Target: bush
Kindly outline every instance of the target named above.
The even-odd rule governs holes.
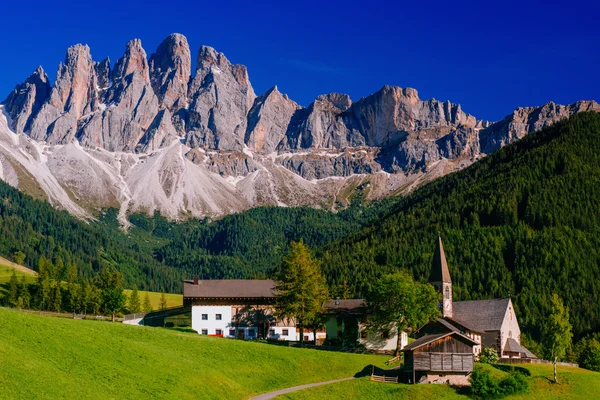
[[[489,398],[521,393],[528,390],[528,383],[524,375],[511,368],[509,375],[505,377],[498,382],[494,379],[489,371],[479,366],[474,369],[474,370],[470,378],[471,385],[470,390],[471,394],[477,397],[484,398]]]
[[[500,381],[499,386],[501,390],[501,394],[506,395],[521,393],[527,391],[528,387],[528,383],[525,377],[520,373],[516,371],[512,370],[508,376],[504,378]]]
[[[496,350],[490,347],[483,347],[481,352],[479,356],[479,362],[488,364],[492,364],[497,363],[499,358]]]
[[[501,394],[500,388],[494,380],[491,375],[489,371],[485,370],[480,367],[476,367],[470,377],[471,386],[470,390],[472,395],[483,398],[497,396]]]
[[[596,338],[592,336],[593,337],[587,337],[583,339],[576,345],[577,361],[581,367],[594,371],[600,372],[600,342]]]

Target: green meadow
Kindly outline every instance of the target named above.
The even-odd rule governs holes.
[[[332,399],[392,399],[407,398],[412,400],[441,399],[467,399],[472,397],[466,395],[462,390],[443,385],[428,384],[424,385],[410,385],[372,382],[367,378],[353,380],[312,388],[276,397],[279,399],[318,399],[323,400]],[[553,374],[552,365],[526,365],[521,367],[528,371],[529,390],[525,393],[503,397],[509,399],[533,399],[537,400],[564,399],[594,399],[599,398],[600,390],[600,373],[589,371],[584,369],[558,366],[558,373],[559,383],[555,384],[551,381]],[[482,365],[482,367],[489,370],[497,378],[503,378],[507,373],[489,365]]]
[[[114,399],[121,398],[136,399],[159,398],[182,399],[244,399],[256,394],[297,385],[352,376],[372,363],[382,366],[387,357],[340,353],[294,348],[205,336],[170,329],[132,326],[116,323],[56,318],[24,313],[0,308],[0,397],[13,399]]]

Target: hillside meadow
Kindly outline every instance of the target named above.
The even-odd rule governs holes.
[[[313,399],[325,400],[344,399],[378,400],[406,398],[413,400],[442,399],[466,399],[473,398],[460,389],[455,389],[445,385],[417,385],[395,384],[373,382],[366,378],[352,380],[308,389],[276,397],[277,400],[290,399],[298,400]],[[553,374],[552,365],[529,365],[520,367],[525,369],[529,375],[527,379],[530,389],[525,393],[503,397],[509,399],[533,399],[537,400],[564,399],[597,399],[600,392],[600,373],[589,371],[584,369],[558,366],[559,385],[551,382]],[[505,377],[507,373],[489,365],[481,365],[497,378]]]
[[[169,329],[132,326],[107,322],[74,320],[33,315],[0,308],[0,388],[0,398],[23,399],[74,399],[138,398],[205,399],[244,399],[256,394],[297,385],[352,376],[371,364],[382,365],[386,357],[290,348],[258,343],[211,337]]]

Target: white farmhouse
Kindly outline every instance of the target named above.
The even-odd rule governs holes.
[[[273,308],[276,298],[274,292],[275,282],[271,280],[200,280],[196,279],[184,281],[183,306],[191,308],[191,327],[200,334],[245,339],[270,338],[294,341],[298,339],[294,321],[281,321],[276,319],[273,314]]]

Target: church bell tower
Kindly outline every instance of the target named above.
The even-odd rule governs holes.
[[[442,300],[439,307],[443,317],[452,318],[453,314],[452,299],[452,283],[443,247],[441,236],[438,236],[438,243],[435,250],[430,278],[429,279],[430,283],[439,291],[442,293]]]

